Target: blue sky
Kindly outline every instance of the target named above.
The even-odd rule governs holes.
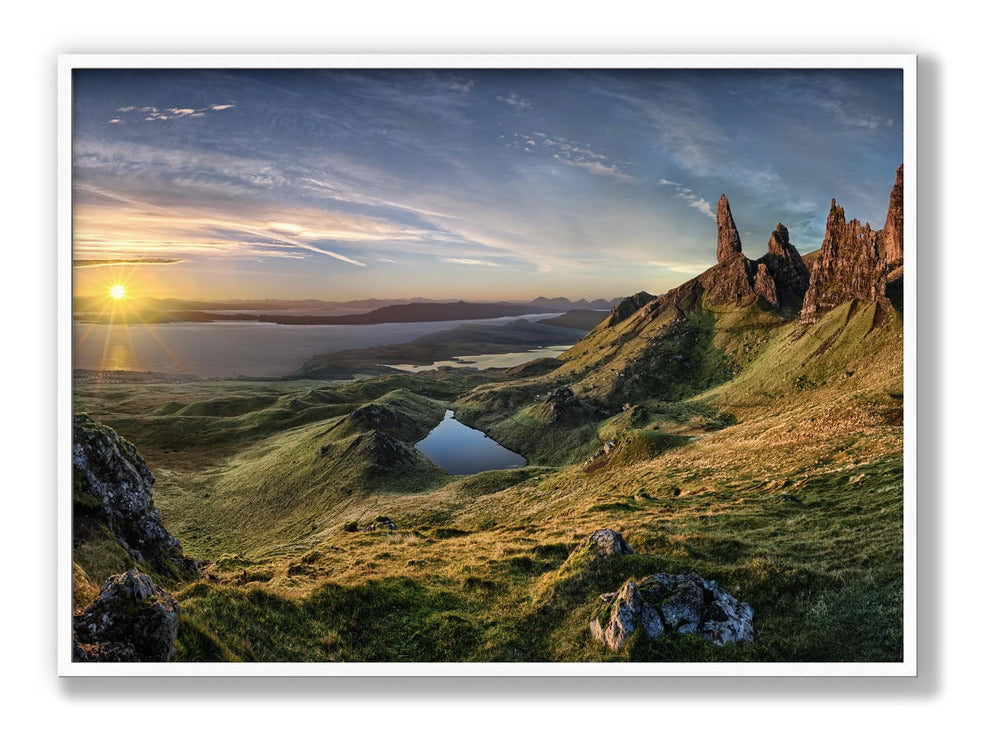
[[[126,269],[137,293],[151,296],[352,299],[376,296],[519,300],[540,295],[594,298],[667,291],[715,262],[715,202],[726,192],[748,256],[760,256],[777,221],[783,222],[802,254],[819,247],[831,198],[844,205],[848,215],[881,228],[895,172],[903,157],[902,76],[900,70],[174,70],[76,70],[74,77],[74,259],[124,262],[129,265],[76,268],[76,294],[93,294]]]

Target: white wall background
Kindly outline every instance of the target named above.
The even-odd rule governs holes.
[[[6,10],[3,28],[2,142],[2,305],[7,340],[3,373],[0,567],[0,650],[4,725],[15,734],[57,731],[119,735],[151,731],[177,735],[252,735],[373,733],[497,735],[515,733],[562,735],[622,731],[629,733],[830,736],[977,734],[991,731],[997,651],[994,624],[998,477],[986,472],[995,454],[997,298],[995,200],[995,25],[984,5],[957,0],[927,12],[874,2],[757,2],[564,4],[558,7],[514,0],[493,4],[469,2],[299,2],[226,4],[180,0],[164,5],[130,2],[14,5]],[[309,53],[372,52],[919,53],[919,171],[920,263],[919,308],[920,444],[920,678],[908,680],[450,680],[307,681],[303,680],[57,680],[55,657],[55,149],[56,55],[60,53],[293,52]]]

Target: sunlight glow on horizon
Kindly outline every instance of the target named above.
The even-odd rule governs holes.
[[[106,296],[123,308],[148,299],[404,299],[529,300],[538,296],[595,299],[668,291],[714,262],[716,234],[711,208],[721,192],[727,192],[745,249],[751,258],[766,252],[770,231],[780,219],[802,254],[820,246],[830,197],[863,221],[884,217],[887,195],[902,157],[902,80],[900,70],[356,70],[145,70],[76,70],[73,83],[73,236],[75,296]],[[129,282],[116,273],[95,267],[128,268]],[[108,291],[118,283],[128,290],[119,298]]]

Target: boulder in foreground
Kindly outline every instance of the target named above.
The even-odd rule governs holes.
[[[169,661],[173,656],[179,620],[179,605],[174,597],[153,582],[148,575],[134,569],[108,578],[94,602],[85,611],[73,616],[73,660],[88,662],[152,662]]]
[[[586,551],[600,557],[624,554],[634,554],[635,552],[618,532],[608,528],[598,530],[593,533],[573,551],[573,554]]]
[[[753,641],[753,610],[748,604],[738,601],[713,581],[707,581],[693,573],[681,575],[657,573],[638,581],[627,581],[619,591],[601,595],[601,601],[605,603],[599,616],[589,623],[593,637],[614,651],[621,651],[627,639],[640,628],[648,638],[657,638],[671,633],[682,634],[696,634],[720,646],[732,642]]]

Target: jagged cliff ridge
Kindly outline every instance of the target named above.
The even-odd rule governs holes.
[[[717,264],[693,279],[670,291],[645,308],[650,311],[657,311],[668,306],[691,309],[705,296],[714,306],[733,303],[746,299],[760,298],[770,307],[798,311],[809,283],[809,272],[796,248],[790,242],[787,228],[781,223],[777,224],[769,242],[767,254],[757,260],[751,260],[742,253],[742,242],[727,198],[724,193],[717,204]],[[634,298],[627,298],[622,305]]]
[[[886,295],[887,281],[897,280],[902,276],[903,254],[903,165],[897,169],[896,182],[891,192],[885,226],[881,231],[874,230],[868,223],[862,224],[857,220],[846,221],[844,210],[833,199],[828,217],[824,240],[810,276],[809,287],[804,298],[801,316],[802,322],[814,322],[819,314],[851,299],[875,300]]]
[[[120,546],[132,560],[150,571],[176,578],[197,575],[197,563],[184,555],[178,540],[164,528],[160,512],[153,504],[152,488],[155,478],[136,448],[110,428],[81,413],[74,416],[73,475],[74,488],[73,500],[74,548],[97,537],[112,537],[111,544]]]
[[[885,228],[877,231],[854,220],[847,222],[843,209],[833,201],[829,212],[823,244],[810,269],[790,240],[787,227],[779,222],[771,234],[767,253],[755,261],[743,255],[741,239],[726,194],[721,196],[717,206],[717,264],[696,277],[653,300],[643,300],[642,312],[652,315],[668,307],[690,310],[706,297],[712,305],[722,305],[757,298],[773,308],[800,313],[803,321],[813,322],[817,314],[852,299],[875,300],[886,295],[887,284],[901,281],[903,261],[903,165],[897,169],[896,181],[890,196]],[[644,293],[623,300],[622,306],[629,306]]]
[[[769,237],[766,253],[756,259],[747,258],[728,198],[724,194],[717,205],[717,256],[720,261],[697,276],[650,301],[641,293],[621,301],[622,317],[616,324],[611,316],[561,357],[562,363],[551,376],[571,385],[579,397],[605,407],[650,396],[673,399],[714,386],[741,372],[767,342],[765,333],[780,324],[801,319],[806,294],[815,276],[794,245],[784,224],[778,223]],[[878,247],[901,249],[897,234],[901,233],[902,173],[899,169],[887,221],[896,224],[889,235],[878,236],[869,227],[867,237],[861,224],[847,224],[841,211],[833,212],[824,250],[809,255],[811,263],[832,262],[831,249],[844,241],[868,246],[869,259],[861,260],[841,250],[839,269],[828,269],[822,292],[829,300],[817,309],[826,310],[855,299],[880,302],[887,296],[897,312],[901,310],[901,278],[895,288],[892,275],[903,273],[901,265],[887,276],[881,268]],[[625,316],[625,310],[640,302],[645,305]]]

